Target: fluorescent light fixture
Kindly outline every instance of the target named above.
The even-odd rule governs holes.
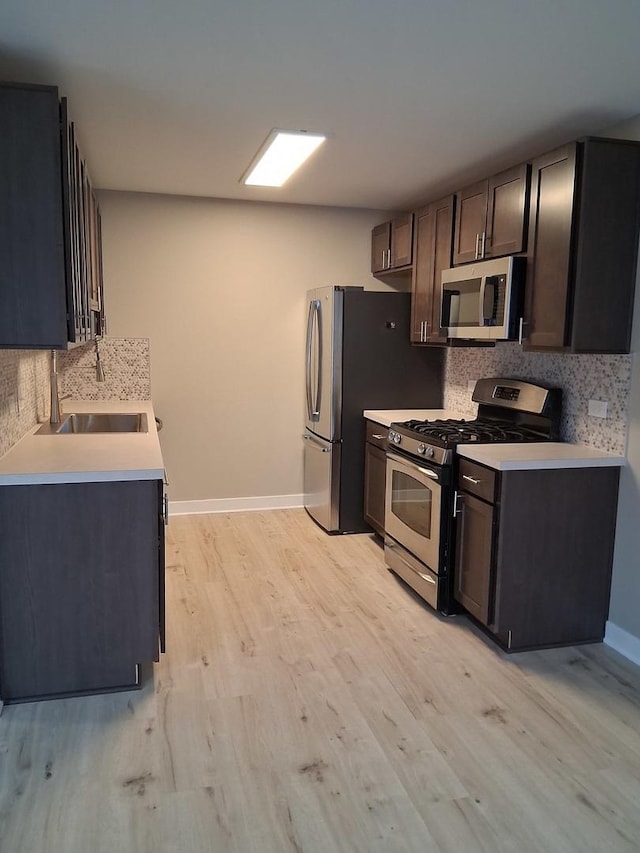
[[[326,135],[304,131],[294,131],[272,130],[241,180],[245,185],[278,187],[283,185],[293,172],[297,170],[326,138]]]

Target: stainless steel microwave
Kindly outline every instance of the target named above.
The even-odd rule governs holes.
[[[526,259],[519,256],[510,256],[447,269],[442,272],[441,307],[440,326],[445,329],[449,338],[485,340],[508,340],[516,338],[521,309]]]

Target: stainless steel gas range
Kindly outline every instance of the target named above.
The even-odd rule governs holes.
[[[454,486],[457,469],[456,446],[462,443],[494,443],[538,442],[558,439],[562,391],[515,379],[491,378],[478,380],[471,399],[479,404],[476,419],[465,420],[410,421],[392,424],[388,434],[386,493],[385,500],[385,559],[389,568],[402,578],[433,607],[445,615],[457,610],[453,598],[453,580],[456,496]]]

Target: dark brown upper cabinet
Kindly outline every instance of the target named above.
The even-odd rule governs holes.
[[[544,155],[533,162],[528,248],[524,340],[527,349],[549,349],[576,352],[628,352],[630,347],[640,222],[640,143],[620,140],[587,138]]]
[[[525,250],[526,244],[530,168],[528,164],[522,164],[464,189],[456,193],[456,212],[454,238],[453,264],[457,265],[481,259],[516,254]]]
[[[0,202],[3,226],[0,230],[0,348],[66,348],[69,344],[87,342],[102,331],[103,319],[102,259],[99,211],[85,164],[78,148],[74,124],[68,120],[66,99],[60,100],[57,87],[22,84],[1,84],[0,89]]]
[[[372,229],[371,272],[375,274],[409,270],[412,261],[413,227],[413,213],[401,215],[390,221],[382,223]]]
[[[451,266],[453,235],[454,196],[450,195],[443,199],[429,204],[414,213],[414,234],[412,288],[411,342],[418,344],[447,344],[446,332],[440,328],[441,272]]]

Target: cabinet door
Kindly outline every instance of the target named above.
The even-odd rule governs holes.
[[[453,265],[455,265],[475,260],[480,257],[480,245],[482,236],[486,229],[486,219],[488,182],[484,180],[456,193],[456,213],[454,239]]]
[[[572,233],[576,176],[576,144],[554,151],[534,161],[532,171],[527,266],[525,325],[526,345],[533,348],[561,348],[565,346],[569,316],[569,293],[571,269]]]
[[[530,168],[528,164],[522,165],[506,171],[489,179],[488,186],[487,215],[487,224],[485,246],[485,257],[496,257],[523,252],[526,247],[526,228],[528,221],[528,194],[530,178]]]
[[[433,205],[429,205],[415,212],[414,247],[414,263],[412,275],[411,332],[410,337],[411,343],[425,343],[429,330],[428,326],[432,311],[434,280],[434,257],[435,213]]]
[[[460,493],[457,498],[461,505],[456,536],[455,587],[454,598],[472,615],[485,625],[489,625],[491,590],[493,547],[494,511],[492,506],[466,493]]]
[[[166,552],[165,529],[168,522],[168,498],[163,481],[158,481],[158,552],[158,630],[160,650],[163,654],[166,650],[166,620],[165,587]]]
[[[413,214],[411,213],[395,218],[391,223],[390,247],[391,267],[396,268],[410,265],[412,261],[413,219]]]
[[[0,86],[0,195],[2,209],[0,231],[0,346],[12,348],[31,347],[46,349],[65,346],[67,338],[64,237],[63,233],[61,163],[58,94],[54,87],[8,84]]]
[[[0,486],[0,677],[4,701],[114,689],[136,684],[136,664],[158,660],[159,593],[158,588],[158,488],[155,481],[116,482],[10,486]]]
[[[386,456],[385,451],[368,442],[365,447],[364,500],[364,519],[379,535],[384,536],[385,506],[386,468]]]
[[[372,273],[380,272],[388,268],[390,263],[391,222],[384,222],[372,229],[371,253],[371,269]]]
[[[453,227],[453,196],[449,196],[444,199],[430,204],[415,213],[414,244],[414,262],[412,278],[412,308],[411,341],[415,343],[446,343],[446,333],[440,329],[441,271],[451,266]]]

